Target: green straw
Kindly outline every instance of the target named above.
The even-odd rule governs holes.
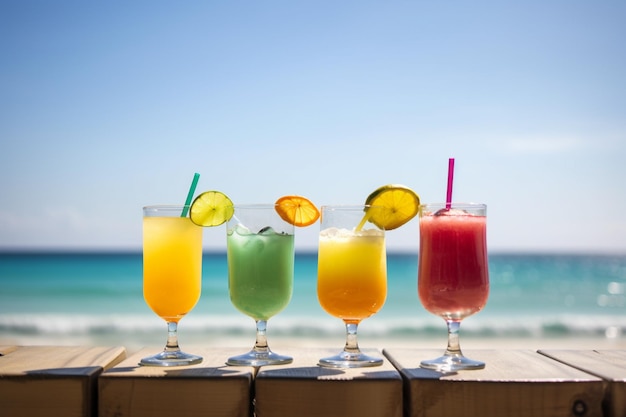
[[[199,173],[195,173],[189,190],[183,210],[181,214],[181,217],[187,217],[188,211],[190,207],[192,200],[199,178],[200,174]]]

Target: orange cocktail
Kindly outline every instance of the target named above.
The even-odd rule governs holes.
[[[385,239],[384,229],[366,220],[381,217],[375,213],[381,209],[362,205],[360,206],[322,206],[321,225],[318,244],[318,272],[317,289],[318,299],[322,308],[332,316],[342,319],[346,328],[346,343],[343,350],[339,354],[319,359],[319,365],[329,367],[347,368],[369,366],[378,366],[382,364],[382,358],[370,356],[359,350],[357,339],[357,329],[360,322],[378,312],[385,303],[387,292],[387,283]]]
[[[372,230],[357,232],[345,230],[328,229],[322,231],[319,238],[318,271],[318,285],[317,289],[319,302],[326,312],[347,322],[358,323],[362,320],[378,312],[385,302],[387,291],[385,245],[384,231]]]

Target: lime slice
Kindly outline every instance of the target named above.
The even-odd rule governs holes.
[[[317,208],[311,201],[304,197],[300,196],[288,195],[290,196],[283,196],[276,201],[276,211],[282,219],[291,224],[300,227],[304,227],[315,223],[320,216],[320,212]]]
[[[195,198],[190,208],[190,218],[192,222],[199,226],[211,227],[221,225],[230,219],[234,213],[234,206],[231,200],[224,194],[218,191],[206,191]]]
[[[377,226],[385,230],[392,230],[402,226],[418,214],[420,202],[419,196],[411,189],[403,185],[392,184],[380,187],[370,194],[366,200],[366,205],[377,206],[381,206],[383,210],[368,210],[372,213],[366,213],[368,220]]]

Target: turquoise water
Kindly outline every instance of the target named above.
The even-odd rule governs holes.
[[[164,325],[144,303],[142,293],[142,257],[140,253],[104,254],[41,253],[19,254],[0,254],[0,341],[31,341],[43,340],[123,342],[134,338],[164,336]],[[489,259],[491,291],[488,303],[484,310],[464,321],[462,328],[465,335],[485,337],[592,336],[613,338],[626,337],[626,256],[492,254]],[[386,304],[377,315],[364,321],[360,330],[372,336],[415,337],[442,333],[443,321],[424,310],[417,299],[417,255],[388,254],[388,294]],[[203,285],[202,296],[197,306],[181,323],[181,334],[215,338],[223,336],[253,334],[254,322],[236,310],[229,302],[226,255],[221,253],[208,253],[203,256]],[[335,337],[343,332],[342,324],[324,312],[318,304],[316,294],[316,253],[296,255],[293,298],[287,308],[269,321],[269,332],[286,336]]]

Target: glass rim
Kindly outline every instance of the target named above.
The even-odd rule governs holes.
[[[346,204],[344,205],[324,205],[320,206],[321,211],[322,210],[352,210],[368,208],[383,208],[385,207],[381,205],[359,204]]]
[[[452,208],[459,207],[481,207],[485,208],[488,206],[484,203],[464,202],[454,202],[450,203],[442,202],[436,202],[434,203],[421,203],[419,207],[421,208],[424,207],[446,207],[449,203]]]
[[[236,208],[247,209],[264,209],[274,208],[278,206],[278,204],[274,203],[244,203],[242,204],[233,204],[233,208],[238,209]]]
[[[190,207],[184,204],[156,204],[154,205],[147,205],[142,207],[143,210],[167,210],[182,209],[185,207]]]

